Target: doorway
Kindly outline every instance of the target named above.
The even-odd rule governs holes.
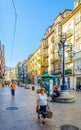
[[[70,89],[70,78],[67,78],[67,88]]]

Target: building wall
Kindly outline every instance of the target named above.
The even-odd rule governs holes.
[[[41,55],[42,57],[41,52],[41,46],[39,46],[35,52],[28,58],[28,73],[30,73],[32,75],[36,76],[40,76],[42,73],[42,60]]]
[[[2,83],[2,79],[3,81],[5,77],[5,64],[4,51],[4,46],[1,42],[0,40],[0,84]]]
[[[53,60],[54,62],[54,31],[50,36],[48,40],[49,47],[48,50],[48,56],[49,54],[48,59],[48,73],[51,73],[53,71],[52,64]],[[53,40],[52,41],[52,39],[53,39]]]
[[[81,67],[80,68],[81,64],[81,4],[78,4],[77,8],[74,9],[69,16],[62,21],[62,31],[67,33],[67,39],[66,43],[68,44],[71,43],[72,45],[72,52],[75,52],[75,54],[73,58],[69,58],[69,57],[68,55],[71,50],[70,47],[67,47],[66,52],[66,62],[65,66],[66,64],[66,69],[70,69],[68,68],[72,69],[72,74],[71,76],[70,74],[70,84],[71,88],[75,87],[77,82],[79,81],[79,77],[81,76],[81,69],[80,71]],[[71,78],[73,74],[73,80],[71,80]],[[67,77],[68,79],[68,76]]]
[[[5,80],[7,81],[11,81],[13,78],[13,80],[17,80],[17,76],[18,72],[17,67],[18,66],[11,68],[6,68],[6,75]]]
[[[29,73],[34,76],[38,76],[42,74],[47,73],[47,72],[53,74],[55,78],[57,78],[58,82],[60,79],[60,75],[62,71],[62,58],[59,57],[58,52],[59,48],[58,43],[60,43],[61,37],[61,33],[66,33],[67,38],[66,43],[66,45],[72,44],[72,48],[71,46],[66,47],[65,52],[65,70],[70,69],[72,70],[72,73],[66,75],[66,79],[70,87],[70,88],[74,88],[76,85],[76,83],[81,79],[78,77],[81,77],[81,2],[80,0],[76,0],[74,4],[74,9],[72,10],[65,10],[56,17],[53,24],[47,28],[44,34],[43,40],[42,38],[40,45],[41,44],[33,53],[33,54],[29,56],[28,61],[28,73]],[[73,58],[69,57],[70,54],[74,54],[75,51],[75,54]]]

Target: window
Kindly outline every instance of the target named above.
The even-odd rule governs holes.
[[[70,30],[71,28],[71,22],[70,24],[69,22],[68,27],[67,29]]]
[[[79,39],[81,37],[80,34],[81,34],[80,31],[80,30],[76,32],[75,37],[77,39]]]
[[[70,37],[67,41],[67,43],[71,43],[71,39]]]
[[[78,12],[75,16],[75,23],[78,24],[76,23],[80,22],[80,12]]]

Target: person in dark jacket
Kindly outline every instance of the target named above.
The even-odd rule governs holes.
[[[80,89],[80,84],[81,83],[77,82],[76,87],[76,91],[79,91]]]
[[[53,93],[51,96],[53,102],[55,98],[60,96],[60,93],[58,89],[58,86],[55,86],[53,92]]]

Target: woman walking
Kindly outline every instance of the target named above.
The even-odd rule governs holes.
[[[46,92],[45,94],[45,90],[46,89],[42,88],[41,87],[40,92],[37,97],[37,106],[38,118],[40,121],[40,114],[42,114],[42,119],[43,117],[42,123],[44,124],[45,123],[46,113],[46,108],[48,104],[47,97]]]

